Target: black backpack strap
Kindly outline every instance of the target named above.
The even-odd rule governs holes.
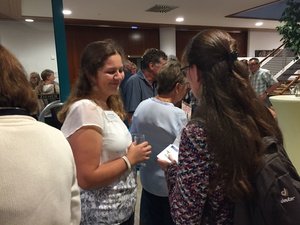
[[[290,161],[288,155],[283,146],[283,144],[279,143],[278,139],[272,136],[265,136],[267,137],[263,137],[262,141],[264,146],[266,150],[265,153],[267,154],[278,153],[282,156]]]
[[[275,137],[269,136],[265,136],[267,137],[263,137],[263,143],[266,149],[266,152],[267,154],[278,153],[282,162],[289,173],[294,179],[299,180],[300,180],[299,175],[297,171],[291,161],[287,153],[282,144],[279,144],[277,139]],[[270,147],[273,145],[274,145],[274,147]]]
[[[279,149],[278,148],[278,142],[277,138],[276,138],[272,136],[265,136],[267,137],[263,137],[262,140],[264,146],[266,150],[265,154],[266,153],[270,153],[268,154],[278,152],[281,150]],[[271,148],[272,145],[273,145],[275,146]]]

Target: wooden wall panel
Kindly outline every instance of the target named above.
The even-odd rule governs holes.
[[[176,33],[176,50],[177,56],[180,60],[181,59],[184,49],[187,43],[191,40],[193,36],[197,34],[200,30],[177,30]],[[239,52],[238,52],[240,57],[246,57],[247,55],[247,48],[248,36],[248,32],[246,31],[240,31],[238,32],[230,32],[230,34],[237,42]]]
[[[181,60],[183,52],[185,48],[185,47],[192,38],[195,35],[200,31],[185,31],[177,30],[176,33],[176,54],[179,60]]]
[[[75,81],[79,72],[80,55],[85,46],[92,41],[101,40],[108,38],[114,39],[117,42],[124,48],[125,54],[135,57],[142,56],[143,52],[148,48],[160,48],[159,37],[159,27],[150,27],[143,29],[133,30],[127,27],[102,27],[71,24],[66,24],[65,29],[66,27],[67,50],[68,64],[71,86]],[[185,47],[189,40],[201,30],[201,28],[195,29],[178,29],[176,32],[176,48],[177,56],[180,60]],[[239,56],[247,56],[247,51],[248,33],[245,29],[237,32],[229,32],[237,42],[239,51]]]
[[[94,41],[101,40],[109,38],[114,40],[122,46],[124,50],[126,55],[135,56],[142,56],[144,52],[147,48],[159,48],[159,29],[145,29],[133,30],[129,28],[118,28],[96,27],[87,26],[65,25],[66,32],[67,46],[68,67],[69,69],[70,81],[73,85],[79,73],[80,56],[85,46],[89,43]]]
[[[240,57],[246,57],[247,55],[247,51],[248,35],[248,31],[245,31],[238,33],[239,32],[235,33],[230,33],[231,36],[237,41],[238,51],[239,51],[238,53]]]

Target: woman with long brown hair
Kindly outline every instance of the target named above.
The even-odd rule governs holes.
[[[131,135],[122,120],[124,117],[124,113],[119,95],[119,85],[124,77],[123,62],[123,50],[111,40],[93,42],[87,45],[82,54],[81,59],[80,72],[77,83],[59,115],[60,120],[63,124],[61,129],[71,145],[76,163],[78,182],[81,188],[82,214],[81,224],[112,224],[133,225],[134,219],[134,211],[136,200],[136,185],[135,174],[132,168],[136,164],[148,159],[151,152],[151,146],[146,142],[137,145],[132,143]]]
[[[276,122],[267,109],[257,97],[249,82],[247,68],[237,58],[237,48],[235,40],[226,32],[212,29],[199,32],[187,45],[183,58],[184,67],[191,89],[199,104],[194,113],[193,118],[183,130],[181,137],[179,153],[179,163],[170,164],[164,161],[159,162],[165,170],[169,189],[169,196],[172,216],[176,224],[215,224],[222,225],[233,224],[234,202],[246,196],[250,196],[253,192],[251,181],[260,163],[264,150],[262,139],[266,136],[276,137],[278,141],[282,144],[282,136]]]

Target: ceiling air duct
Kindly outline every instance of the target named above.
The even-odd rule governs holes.
[[[155,4],[157,5],[155,5],[152,7],[146,10],[148,12],[164,13],[166,13],[177,8],[178,8],[178,6],[174,6]]]

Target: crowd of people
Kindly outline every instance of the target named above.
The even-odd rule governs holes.
[[[58,82],[55,81],[56,77],[55,78],[55,74],[54,70],[46,69],[41,72],[41,76],[38,72],[31,72],[29,75],[29,82],[33,91],[34,91],[38,98],[38,108],[34,114],[37,117],[48,104],[56,100],[59,100],[60,88]]]
[[[140,213],[140,225],[233,224],[234,202],[253,196],[252,180],[264,153],[262,139],[266,136],[273,136],[282,144],[282,135],[276,121],[268,109],[267,94],[275,88],[277,84],[267,70],[260,68],[258,59],[252,58],[246,63],[238,60],[236,41],[226,32],[214,29],[200,31],[186,46],[181,62],[175,57],[169,57],[161,50],[153,48],[146,49],[142,57],[141,68],[137,70],[136,65],[127,59],[121,46],[109,39],[89,43],[81,53],[80,70],[76,83],[58,115],[62,124],[61,131],[39,122],[31,116],[38,111],[42,99],[44,106],[50,102],[44,102],[43,94],[59,94],[59,86],[55,81],[54,71],[48,69],[39,74],[35,72],[30,74],[30,82],[26,82],[26,73],[18,60],[0,44],[0,132],[1,136],[0,171],[0,224],[79,224],[86,225],[107,224],[134,225],[135,206],[137,202],[137,172],[140,172],[142,191]],[[175,141],[178,148],[178,161],[170,156],[168,160],[157,159],[157,155]],[[179,103],[188,96],[194,99],[192,118],[189,120]],[[131,136],[137,132],[145,135],[145,141],[138,143]],[[144,166],[136,167],[144,161]],[[43,137],[37,139],[41,132]]]

